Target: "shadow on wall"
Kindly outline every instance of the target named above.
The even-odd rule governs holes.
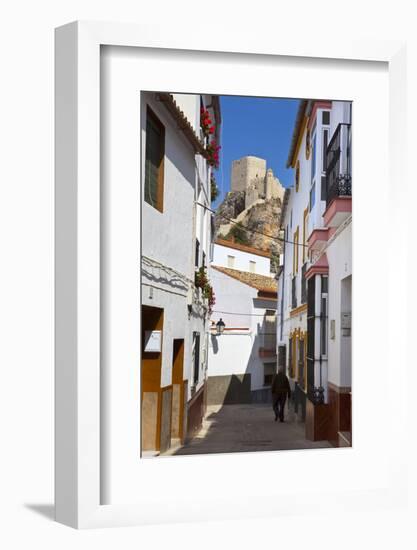
[[[211,341],[214,355],[215,354],[217,354],[219,350],[218,340],[216,335],[212,334],[211,335]]]
[[[239,375],[223,376],[213,376],[208,378],[207,385],[207,405],[217,404],[221,405],[236,404],[251,403],[251,375],[247,373]]]
[[[247,404],[252,402],[253,393],[251,389],[252,377],[252,371],[256,368],[260,368],[258,357],[259,339],[259,334],[256,334],[252,344],[252,348],[246,365],[242,369],[235,365],[229,370],[233,371],[240,370],[242,374],[221,375],[215,376],[209,376],[207,380],[207,405]],[[212,333],[211,340],[214,355],[222,351],[219,347],[219,337]],[[232,338],[235,336],[229,335],[224,335],[220,338]],[[265,387],[264,391],[270,394],[270,387]],[[264,402],[268,402],[267,398]],[[238,358],[238,353],[235,357]]]

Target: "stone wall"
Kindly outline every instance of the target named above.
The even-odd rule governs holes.
[[[231,191],[246,191],[252,181],[256,178],[264,179],[266,172],[266,161],[267,160],[252,156],[247,156],[240,159],[233,161],[232,165],[231,184]]]
[[[245,193],[245,208],[249,208],[253,203],[260,199],[265,199],[278,198],[282,201],[284,194],[284,189],[281,185],[278,178],[275,177],[271,168],[266,169],[266,160],[252,156],[247,156],[232,162],[231,184],[231,192],[241,192]]]

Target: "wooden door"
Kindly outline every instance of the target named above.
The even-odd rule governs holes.
[[[146,331],[159,330],[163,330],[164,313],[162,309],[145,306],[142,306],[142,350],[141,373],[142,392],[141,399],[142,423],[141,429],[142,451],[153,450],[160,450],[161,430],[161,412],[162,408],[161,399],[161,384],[162,352],[155,353],[145,352],[144,347]]]
[[[179,440],[183,442],[184,435],[183,431],[184,419],[184,397],[185,397],[183,376],[184,360],[184,339],[174,339],[173,344],[172,382],[172,405],[171,440]]]

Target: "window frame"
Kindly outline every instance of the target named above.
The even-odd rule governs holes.
[[[165,152],[166,130],[164,125],[149,105],[147,103],[146,108],[146,123],[145,146],[145,163],[144,186],[144,193],[143,197],[145,202],[155,209],[162,213],[164,212],[164,190]],[[161,140],[162,145],[160,153],[161,158],[160,163],[157,169],[158,173],[157,178],[157,189],[156,204],[152,204],[146,197],[147,193],[147,175],[148,149],[149,144],[148,137],[149,132],[148,125],[150,121],[159,128],[161,135]]]
[[[310,180],[309,203],[309,212],[312,211],[316,203],[316,183],[317,161],[317,125],[315,124],[312,131],[311,144],[311,169]]]
[[[193,367],[193,385],[195,388],[198,384],[200,376],[200,356],[201,336],[199,331],[193,331],[192,353]]]
[[[297,226],[297,228],[293,235],[294,244],[293,247],[293,274],[295,277],[298,273],[299,263],[299,226]]]

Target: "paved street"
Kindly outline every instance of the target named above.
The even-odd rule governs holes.
[[[206,418],[201,430],[194,439],[184,446],[176,449],[171,449],[163,455],[179,455],[202,454],[229,452],[258,451],[300,449],[331,447],[327,441],[313,442],[306,440],[304,436],[304,424],[296,421],[293,413],[289,412],[286,405],[285,423],[274,422],[274,414],[270,404],[241,404],[243,405],[208,406]]]

